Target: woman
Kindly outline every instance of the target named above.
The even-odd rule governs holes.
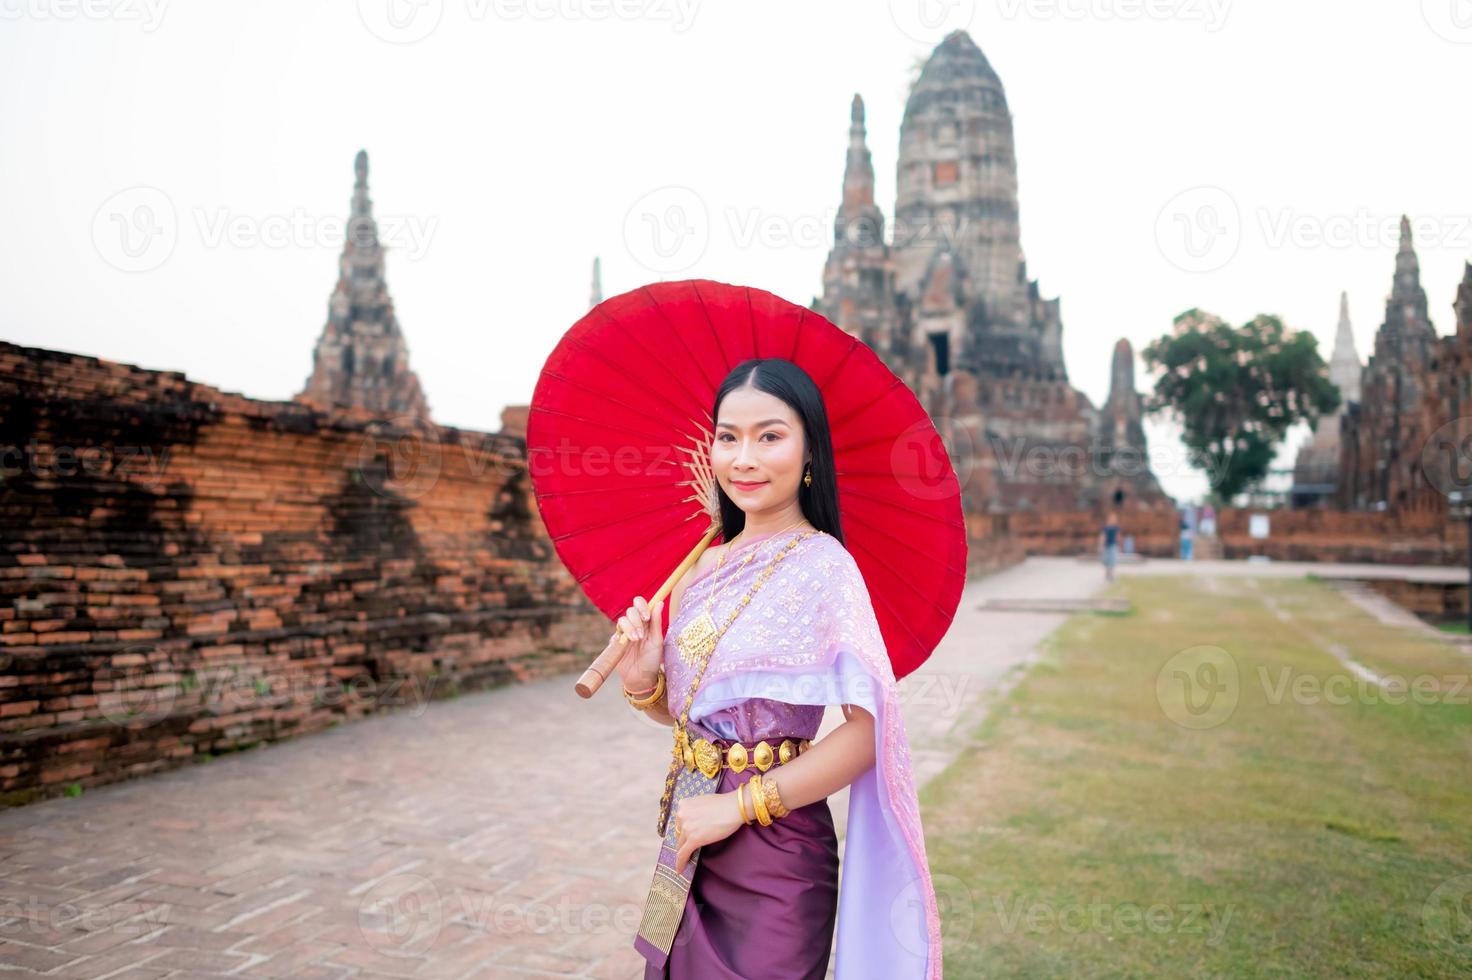
[[[646,978],[824,978],[837,922],[836,977],[941,977],[940,928],[894,676],[862,575],[843,543],[832,445],[821,391],[800,367],[782,358],[746,360],[731,371],[716,393],[711,464],[719,489],[724,545],[708,549],[671,592],[668,638],[661,626],[662,605],[637,597],[617,625],[630,644],[618,667],[629,704],[676,730],[675,771],[683,712],[685,736],[720,762],[715,792],[674,800],[668,812],[677,834],[676,873],[699,851],[689,887],[666,962],[645,943]],[[827,796],[851,786],[841,888],[837,842]],[[813,741],[828,703],[841,704],[846,721],[822,739]],[[703,614],[723,628],[707,658],[696,642]]]
[[[1117,513],[1111,509],[1107,515],[1105,523],[1099,535],[1098,544],[1101,557],[1106,573],[1106,580],[1113,582],[1114,570],[1117,563],[1119,526]]]

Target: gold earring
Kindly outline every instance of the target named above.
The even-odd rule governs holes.
[[[810,467],[804,477],[803,481],[805,486],[810,487],[812,481]]]

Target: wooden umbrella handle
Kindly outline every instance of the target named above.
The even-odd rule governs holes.
[[[609,647],[583,672],[575,686],[576,694],[585,699],[590,698],[599,688],[621,659],[625,650],[626,636],[620,631],[616,630],[610,641],[618,640],[617,644]],[[713,523],[703,537],[648,601],[651,605],[667,597],[688,569],[698,560],[720,529],[719,524]]]

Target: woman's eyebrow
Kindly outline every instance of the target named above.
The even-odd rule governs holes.
[[[785,420],[774,418],[755,423],[753,427],[761,427],[772,424],[776,424],[789,425]],[[737,426],[731,423],[723,422],[717,424],[718,429],[722,427],[735,429]]]

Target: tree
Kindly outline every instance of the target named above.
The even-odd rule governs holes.
[[[1314,425],[1320,416],[1336,410],[1340,402],[1339,390],[1326,378],[1326,366],[1311,332],[1288,330],[1277,316],[1261,314],[1239,328],[1195,307],[1173,318],[1173,332],[1150,343],[1141,353],[1147,368],[1160,374],[1144,408],[1149,413],[1164,413],[1182,424],[1184,442],[1193,454],[1193,465],[1206,470],[1214,494],[1226,502],[1265,475],[1276,448],[1291,427],[1301,420]]]

